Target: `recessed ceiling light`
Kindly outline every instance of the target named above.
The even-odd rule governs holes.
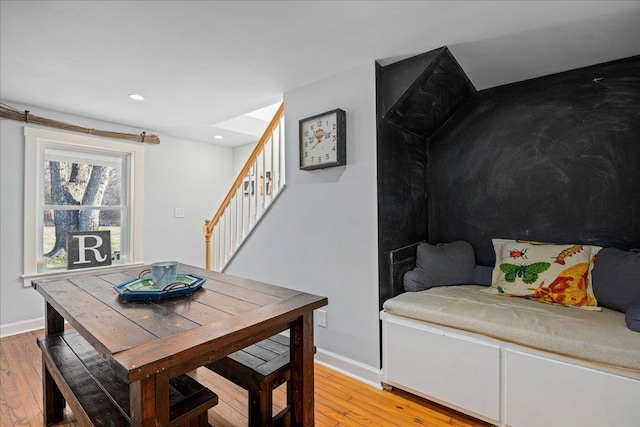
[[[222,139],[225,138],[221,135],[216,135],[215,134],[214,139]]]
[[[143,101],[145,99],[144,96],[137,94],[130,94],[129,97],[134,100],[139,101]]]

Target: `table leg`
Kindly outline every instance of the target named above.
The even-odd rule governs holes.
[[[45,334],[48,335],[56,334],[64,332],[64,318],[47,302],[45,302]]]
[[[62,421],[64,416],[65,401],[63,396],[47,368],[43,357],[42,362],[43,384],[43,420],[45,426]],[[49,304],[45,302],[45,331],[46,335],[60,333],[64,331],[64,318]]]
[[[169,424],[169,380],[167,376],[160,373],[158,374],[130,384],[130,418],[132,427],[146,427],[165,426]]]
[[[300,317],[292,324],[290,329],[291,337],[291,386],[292,392],[291,423],[293,426],[310,427],[314,426],[314,347],[313,312],[308,312]]]

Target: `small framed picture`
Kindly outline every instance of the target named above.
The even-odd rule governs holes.
[[[270,171],[266,171],[265,173],[264,171],[264,177],[263,179],[263,174],[260,174],[259,181],[259,193],[262,194],[266,192],[266,194],[271,194],[272,190],[272,186],[271,173]]]
[[[255,191],[255,181],[247,178],[245,178],[243,182],[243,192],[244,196],[246,196],[253,195]]]
[[[243,182],[243,192],[244,196],[249,196],[249,189],[250,183],[249,179],[247,179],[245,178]]]

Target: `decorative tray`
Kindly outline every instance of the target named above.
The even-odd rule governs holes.
[[[130,301],[155,301],[168,299],[187,295],[191,294],[202,286],[206,280],[204,277],[190,273],[178,274],[175,282],[163,288],[156,287],[151,277],[133,279],[114,285],[114,289],[122,296]]]

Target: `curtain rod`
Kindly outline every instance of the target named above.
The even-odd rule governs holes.
[[[24,111],[18,110],[3,103],[0,107],[0,118],[5,118],[13,120],[42,125],[58,129],[83,133],[99,136],[133,141],[143,143],[159,144],[160,140],[158,135],[148,135],[143,131],[140,135],[124,133],[98,130],[74,125],[63,122],[45,118],[30,114],[29,110]]]

